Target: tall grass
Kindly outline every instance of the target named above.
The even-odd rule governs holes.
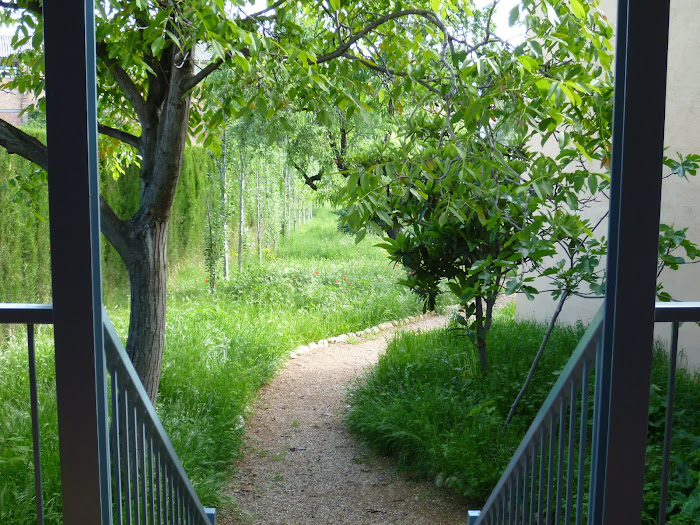
[[[530,322],[515,322],[513,307],[497,314],[488,341],[492,370],[482,378],[474,346],[448,329],[419,334],[407,333],[392,343],[375,368],[361,380],[351,394],[352,408],[347,420],[349,427],[371,446],[382,453],[395,457],[400,465],[418,476],[434,478],[437,484],[451,487],[477,507],[481,506],[493,488],[583,333],[583,327],[558,327],[554,331],[531,386],[507,432],[502,434],[503,424],[541,341],[546,326]],[[700,376],[679,369],[676,381],[676,415],[669,500],[673,523],[700,523]],[[655,523],[658,507],[668,361],[663,349],[657,348],[654,353],[643,523]]]
[[[261,385],[272,378],[280,363],[297,345],[416,313],[421,307],[413,294],[395,282],[402,270],[388,264],[385,254],[368,238],[356,247],[353,238],[336,232],[335,216],[323,209],[318,218],[292,233],[264,263],[245,267],[240,274],[234,270],[229,282],[220,281],[212,294],[204,267],[193,263],[170,270],[165,351],[157,411],[204,505],[221,505],[220,490],[231,471],[233,460],[239,452],[247,407]],[[35,523],[31,435],[26,367],[26,341],[22,330],[16,329],[0,348],[0,523],[25,524]],[[50,326],[40,331],[38,348],[41,419],[47,523],[60,524],[60,492],[56,428],[55,386]],[[107,308],[121,336],[126,337],[128,321],[128,294],[122,289],[110,290]]]

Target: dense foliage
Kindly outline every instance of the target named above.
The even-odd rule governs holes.
[[[0,150],[0,235],[2,239],[2,256],[0,260],[0,302],[50,302],[50,259],[48,224],[48,209],[45,174],[20,157],[8,155],[6,151]],[[190,147],[184,155],[182,180],[173,205],[172,226],[169,237],[169,264],[176,264],[201,255],[204,214],[204,194],[209,173],[216,168],[211,155],[199,147]],[[140,188],[137,179],[128,176],[115,178],[108,169],[101,173],[101,192],[114,202],[120,213],[128,213],[137,208]],[[111,246],[103,244],[103,268],[107,293],[124,291],[126,280],[123,264]],[[33,135],[43,136],[43,129],[30,129]],[[126,172],[133,171],[133,167],[125,167]]]
[[[502,428],[512,402],[547,326],[531,322],[515,322],[513,308],[497,314],[489,338],[493,366],[488,377],[481,376],[475,349],[449,329],[423,334],[406,334],[392,343],[376,367],[361,380],[351,395],[352,408],[347,422],[361,439],[380,452],[392,456],[409,472],[434,479],[437,484],[452,488],[476,507],[481,506],[489,495],[583,333],[582,327],[557,327],[552,334],[548,351],[542,358],[540,368],[520,409],[505,433]],[[673,448],[671,458],[669,516],[673,523],[696,523],[700,515],[698,504],[698,481],[700,473],[700,376],[680,369],[677,373]],[[658,348],[654,352],[644,506],[645,523],[655,523],[658,511],[668,360],[664,351]]]

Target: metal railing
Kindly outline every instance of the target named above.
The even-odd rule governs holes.
[[[51,305],[33,304],[19,304],[5,303],[0,305],[0,324],[15,324],[26,325],[28,354],[28,369],[29,379],[33,451],[33,458],[35,489],[35,501],[38,525],[44,525],[43,498],[43,489],[41,463],[40,433],[38,407],[35,350],[35,325],[53,323],[52,309]]]
[[[110,444],[112,460],[112,491],[114,503],[114,522],[119,525],[137,523],[141,525],[162,524],[209,525],[214,522],[213,513],[202,506],[143,387],[107,313],[103,312],[105,335],[105,347],[108,370],[111,376],[111,421]]]
[[[205,509],[200,502],[144,389],[107,313],[103,311],[106,361],[109,374],[110,448],[111,464],[105,465],[101,474],[106,485],[111,487],[111,501],[105,502],[112,514],[111,522],[120,525],[154,525],[159,524],[210,525],[215,523],[214,509]],[[28,355],[37,521],[37,525],[44,525],[43,500],[34,339],[34,326],[38,324],[53,324],[53,311],[51,305],[19,304],[0,304],[0,324],[23,324],[27,326]]]
[[[481,511],[469,511],[469,524],[527,524],[574,523],[579,525],[590,521],[588,504],[596,487],[589,486],[592,464],[590,443],[594,418],[592,375],[602,342],[603,324],[603,308],[601,307],[558,379]],[[668,479],[678,345],[678,330],[681,322],[700,322],[700,303],[656,303],[655,322],[672,322],[672,336],[670,348],[666,422],[664,438],[658,525],[666,523],[666,504],[668,492]]]

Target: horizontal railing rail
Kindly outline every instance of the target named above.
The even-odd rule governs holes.
[[[588,505],[593,487],[589,487],[590,463],[590,440],[593,418],[591,402],[592,378],[603,332],[603,308],[601,307],[566,365],[481,511],[469,511],[469,524],[524,524],[575,523],[579,525],[588,521]],[[656,303],[654,321],[672,323],[672,334],[670,347],[666,421],[664,433],[659,516],[657,523],[663,525],[666,521],[666,504],[668,493],[668,477],[672,429],[679,325],[684,322],[700,322],[700,302],[695,302]]]
[[[213,511],[202,506],[188,477],[122,344],[108,315],[104,312],[105,347],[108,370],[111,376],[111,421],[110,444],[112,460],[112,491],[114,503],[114,523],[120,525],[137,523],[141,525],[158,524],[211,525],[214,521]]]
[[[43,486],[41,462],[40,434],[38,404],[35,349],[35,325],[48,324],[53,324],[53,309],[51,304],[44,304],[0,303],[0,324],[18,324],[26,326],[28,355],[28,376],[29,376],[33,459],[35,494],[35,505],[38,525],[44,525],[43,498]]]
[[[140,525],[173,524],[181,525],[210,525],[215,522],[213,509],[207,509],[202,506],[145,391],[108,315],[104,311],[105,354],[110,379],[110,436],[111,466],[103,474],[104,481],[112,486],[112,502],[102,503],[112,506],[114,525]],[[18,324],[27,326],[28,360],[36,501],[37,525],[44,525],[40,435],[38,412],[34,327],[41,324],[53,324],[53,310],[50,304],[0,304],[0,324]]]

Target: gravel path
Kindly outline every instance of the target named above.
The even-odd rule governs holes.
[[[217,514],[217,524],[224,525],[247,523],[283,525],[310,524],[447,524],[467,523],[465,503],[427,482],[410,481],[393,467],[391,461],[378,457],[348,434],[342,422],[347,409],[346,396],[348,384],[376,361],[397,329],[393,328],[377,334],[313,349],[289,361],[274,380],[262,390],[247,424],[247,437],[243,458],[237,463],[237,473],[228,490],[237,503],[237,510]],[[445,316],[431,316],[401,327],[400,330],[427,330],[445,325]]]

